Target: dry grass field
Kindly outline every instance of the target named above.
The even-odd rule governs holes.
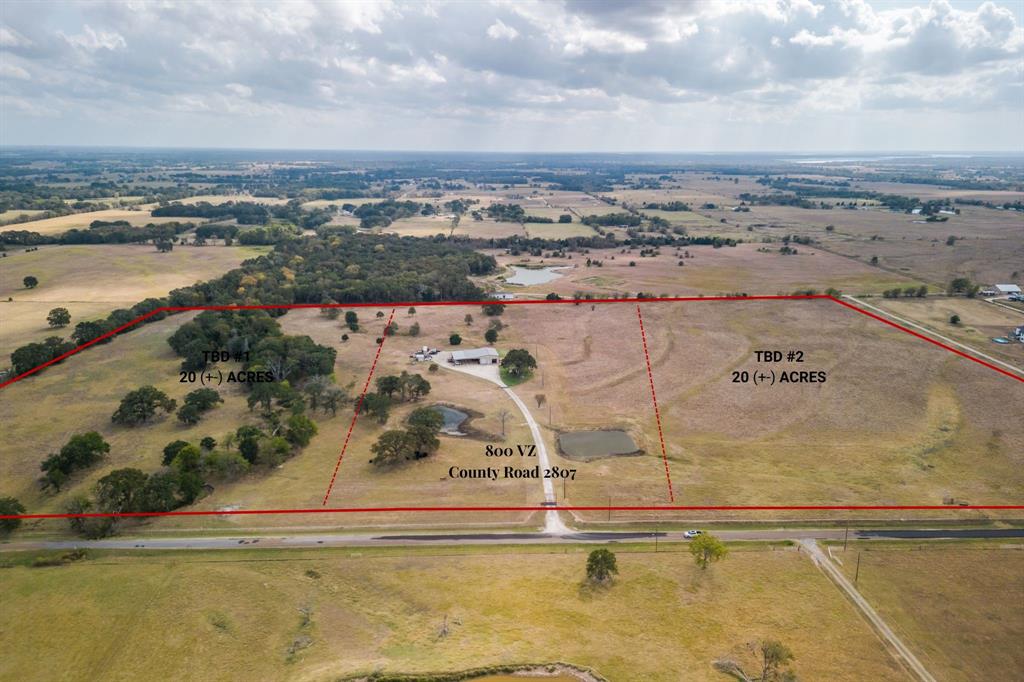
[[[86,229],[92,222],[97,220],[110,222],[123,220],[128,222],[133,226],[144,226],[148,224],[158,224],[170,222],[186,222],[186,220],[176,217],[153,217],[148,210],[112,209],[106,209],[50,218],[23,223],[23,227],[17,228],[36,232],[43,235],[57,235],[74,228]],[[200,222],[193,219],[191,222]]]
[[[76,245],[72,246],[44,246],[33,252],[16,251],[0,261],[0,354],[4,358],[15,348],[51,335],[67,335],[77,322],[102,316],[116,308],[128,307],[146,298],[164,296],[173,289],[216,277],[239,265],[242,261],[267,252],[268,247],[230,247],[178,248],[168,253],[159,253],[151,245]],[[45,322],[49,310],[57,306],[67,307],[72,315],[72,328],[52,331]],[[36,276],[40,283],[35,289],[24,289],[22,279],[28,275]]]
[[[63,567],[29,568],[30,556],[3,555],[0,560],[20,564],[1,571],[0,645],[5,652],[0,680],[144,679],[157,670],[166,679],[240,679],[325,681],[356,673],[453,671],[501,663],[563,661],[590,667],[613,681],[725,680],[711,665],[721,656],[742,656],[747,641],[776,637],[794,650],[794,671],[804,680],[901,682],[908,679],[854,609],[810,562],[794,551],[746,550],[740,547],[705,574],[696,569],[688,554],[616,546],[620,575],[611,587],[595,589],[581,585],[588,547],[559,548],[557,554],[519,549],[339,550],[230,550],[225,552],[103,553]],[[449,635],[437,635],[447,617]],[[301,609],[310,614],[305,626]]]
[[[991,338],[1006,337],[1009,331],[1024,324],[1024,311],[1016,311],[978,299],[956,298],[929,298],[925,299],[873,299],[870,303],[905,319],[911,319],[931,330],[999,359],[1024,367],[1024,344],[1016,342],[1005,345],[994,343]],[[949,322],[952,315],[959,315],[961,322],[955,325]]]
[[[979,545],[890,547],[880,548],[865,544],[852,544],[847,551],[832,549],[843,562],[842,568],[851,581],[857,572],[857,554],[860,558],[858,589],[936,678],[953,682],[985,682],[990,680],[1011,679],[1024,668],[1024,608],[1024,548],[1017,546],[994,547]]]
[[[978,504],[1020,504],[1024,424],[1007,418],[1006,408],[1023,389],[1013,381],[827,301],[775,302],[641,303],[676,500],[686,505],[831,504],[943,504],[947,498]],[[508,307],[498,349],[526,348],[538,358],[539,371],[515,390],[540,423],[554,465],[577,469],[576,479],[556,487],[558,500],[577,505],[664,504],[669,501],[635,303]],[[0,421],[11,426],[0,472],[4,493],[20,496],[30,509],[59,509],[65,496],[42,496],[35,487],[38,463],[76,432],[98,429],[114,446],[106,463],[78,479],[72,490],[83,490],[110,469],[127,466],[156,470],[162,446],[178,438],[218,437],[255,418],[245,409],[241,394],[227,393],[228,402],[195,427],[183,428],[172,418],[134,429],[113,428],[108,419],[126,390],[151,382],[179,399],[191,386],[176,383],[178,362],[164,342],[183,317],[152,324],[5,390],[0,399]],[[540,480],[459,481],[448,477],[449,466],[482,467],[492,464],[482,440],[445,436],[438,454],[386,472],[369,465],[371,445],[385,428],[398,428],[415,404],[397,405],[385,427],[362,415],[356,424],[329,503],[333,507],[536,505],[542,496]],[[459,331],[465,349],[484,345],[485,318],[478,307],[421,307],[414,316],[397,309],[398,335],[385,340],[374,377],[406,371],[423,373],[433,390],[420,404],[447,403],[480,413],[472,427],[500,437],[500,412],[508,411],[505,445],[533,442],[517,409],[499,390],[479,379],[409,361],[409,353],[423,345],[449,350],[448,334]],[[349,427],[351,407],[332,417],[315,414],[321,432],[306,449],[279,469],[220,485],[194,508],[319,508]],[[335,380],[358,396],[374,357],[384,322],[372,309],[359,309],[362,329],[342,343],[342,324],[311,311],[293,311],[281,319],[286,333],[303,334],[339,349]],[[527,514],[372,514],[260,518],[261,525],[476,525],[540,520]],[[629,432],[644,453],[583,463],[556,455],[558,432],[615,427]],[[732,371],[757,371],[754,349],[803,350],[806,362],[765,368],[827,371],[827,383],[754,386],[732,382]],[[159,520],[153,527],[219,528],[251,524],[245,517]],[[413,321],[421,325],[420,337],[406,336]],[[603,512],[580,516],[581,521],[601,521]]]
[[[283,205],[288,203],[288,199],[273,197],[259,197],[246,194],[234,194],[230,195],[215,194],[211,195],[199,195],[190,197],[180,200],[180,203],[189,205],[204,202],[214,205],[218,205],[229,202],[247,202],[270,205]],[[333,202],[339,205],[345,202]]]
[[[12,210],[0,211],[0,225],[7,225],[12,223],[16,219],[26,217],[31,217],[46,212],[42,210],[16,209],[10,209]],[[17,228],[9,228],[13,230]]]
[[[775,249],[767,253],[758,250],[762,245],[741,244],[735,247],[692,246],[678,249],[664,249],[658,257],[640,257],[638,251],[623,253],[619,250],[591,250],[589,258],[602,260],[602,267],[585,267],[586,258],[576,254],[572,260],[513,257],[500,252],[492,252],[501,265],[571,265],[573,269],[563,271],[564,276],[546,284],[523,287],[515,287],[514,291],[541,297],[552,291],[568,297],[578,290],[604,296],[626,293],[634,295],[640,291],[657,295],[680,296],[718,295],[741,292],[753,295],[791,294],[795,291],[813,289],[821,293],[831,286],[847,293],[880,293],[887,289],[921,284],[915,280],[809,247],[800,246],[796,256],[783,256]],[[683,258],[686,251],[692,257]]]

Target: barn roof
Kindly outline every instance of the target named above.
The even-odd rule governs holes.
[[[474,360],[489,357],[498,357],[499,355],[495,349],[490,347],[484,347],[486,348],[473,349],[462,351],[452,351],[452,361]]]

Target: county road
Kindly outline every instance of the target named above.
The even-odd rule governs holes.
[[[133,549],[212,550],[243,548],[283,549],[288,548],[403,546],[598,544],[621,542],[654,541],[673,543],[687,542],[681,531],[659,532],[569,532],[562,533],[539,532],[398,534],[336,533],[277,535],[239,535],[219,537],[197,536],[128,538],[124,537],[90,540],[19,541],[0,544],[0,550],[12,551],[85,548],[129,550]],[[960,539],[1024,539],[1024,529],[923,529],[849,529],[849,540],[901,540],[914,541]],[[790,541],[844,540],[846,529],[830,527],[818,529],[758,529],[714,531],[715,536],[725,541]]]

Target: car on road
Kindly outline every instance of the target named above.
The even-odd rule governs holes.
[[[692,539],[697,537],[703,534],[703,531],[699,530],[688,530],[683,533],[683,537],[687,539]]]

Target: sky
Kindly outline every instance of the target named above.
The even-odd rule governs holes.
[[[993,2],[884,2],[877,0],[584,1],[340,2],[23,2],[7,0],[0,5],[0,144],[334,149],[625,152],[781,152],[935,150],[1024,152],[1024,0]]]

